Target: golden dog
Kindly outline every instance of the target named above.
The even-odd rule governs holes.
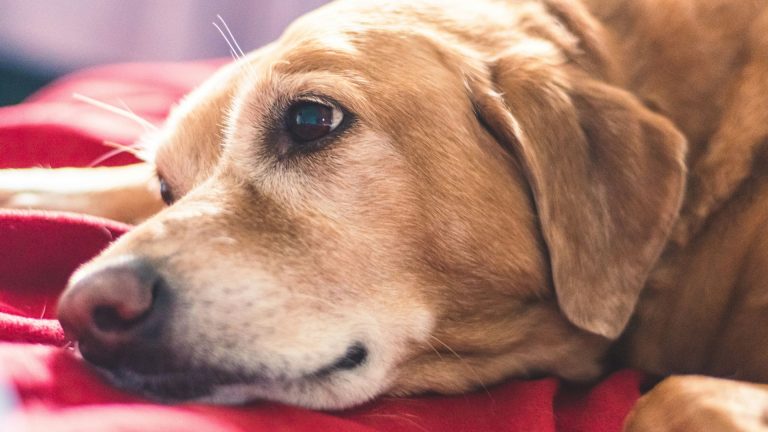
[[[119,386],[165,400],[197,399],[230,404],[262,397],[322,409],[349,407],[385,393],[399,395],[428,391],[458,393],[508,378],[546,373],[581,382],[604,374],[610,358],[655,374],[701,374],[768,383],[768,218],[765,143],[768,136],[768,4],[757,0],[675,0],[351,1],[333,3],[296,21],[279,40],[230,64],[187,97],[148,146],[151,165],[91,170],[2,172],[4,206],[70,209],[136,222],[167,205],[75,273],[58,306],[61,324],[86,357]],[[694,375],[667,379],[643,398],[626,423],[627,430],[749,430],[767,428],[768,388],[755,384]],[[71,176],[81,189],[52,190],[64,175]]]

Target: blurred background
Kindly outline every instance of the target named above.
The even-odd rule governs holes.
[[[228,25],[242,49],[246,52],[274,40],[293,19],[327,2],[328,0],[69,0],[0,0],[0,106],[17,103],[34,91],[57,77],[72,71],[97,64],[132,61],[169,61],[229,57],[229,48],[223,38],[212,24],[220,14]]]

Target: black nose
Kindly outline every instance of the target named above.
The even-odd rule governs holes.
[[[58,318],[68,338],[79,342],[80,350],[89,361],[104,366],[109,366],[122,353],[145,343],[145,339],[152,337],[164,313],[158,300],[166,286],[162,277],[150,263],[136,258],[124,258],[119,261],[88,273],[70,285],[61,297],[58,307]]]

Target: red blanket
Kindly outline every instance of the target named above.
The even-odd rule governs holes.
[[[65,341],[55,317],[56,299],[72,270],[131,227],[111,221],[69,214],[0,211],[0,430],[39,432],[76,431],[196,431],[200,432],[261,431],[590,431],[617,431],[633,403],[638,399],[641,375],[633,371],[619,371],[590,388],[573,388],[553,379],[508,382],[484,391],[453,397],[382,398],[357,409],[333,413],[315,412],[273,403],[257,402],[244,407],[218,407],[192,404],[173,406],[158,405],[109,387],[65,348]],[[129,144],[143,131],[140,125],[72,99],[74,91],[130,110],[156,124],[162,121],[171,105],[218,66],[218,62],[176,64],[134,64],[105,67],[79,73],[58,81],[19,106],[0,108],[0,167],[57,166],[86,166],[111,150],[101,143],[105,140]],[[131,156],[124,154],[102,162],[107,165],[131,162]],[[2,400],[12,398],[10,412]]]

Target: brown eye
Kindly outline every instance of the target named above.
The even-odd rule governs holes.
[[[160,189],[160,193],[161,197],[165,204],[170,206],[175,200],[170,188],[165,180],[161,178],[159,178]]]
[[[327,135],[337,128],[343,119],[343,113],[339,108],[321,103],[309,101],[296,102],[288,111],[287,116],[287,129],[295,141],[300,142],[307,142],[319,139]]]

